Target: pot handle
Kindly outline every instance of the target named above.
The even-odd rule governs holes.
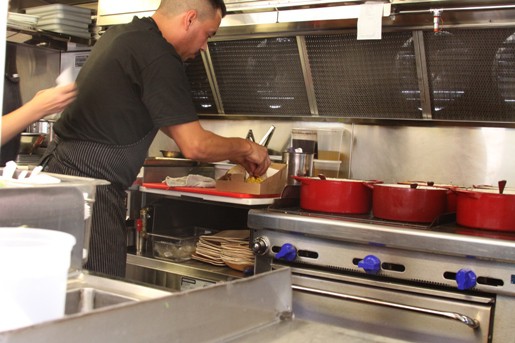
[[[456,191],[459,187],[460,186],[452,185],[435,185],[431,187],[442,189],[445,189],[453,192],[457,192]]]
[[[373,190],[375,184],[379,184],[383,183],[383,181],[377,180],[368,180],[361,183],[363,184],[363,185]]]
[[[457,194],[457,191],[459,187],[457,186],[450,186],[446,187],[440,187],[446,189],[448,195],[451,194]]]
[[[301,182],[303,184],[309,184],[311,179],[306,177],[292,175],[291,178],[295,179],[297,181]]]

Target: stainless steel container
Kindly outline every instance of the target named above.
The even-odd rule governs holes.
[[[41,146],[46,147],[54,138],[53,125],[55,121],[47,120],[43,119],[33,123],[26,128],[26,132],[28,133],[35,134],[44,134],[46,139],[42,142]]]
[[[290,176],[312,176],[313,170],[313,162],[314,154],[312,153],[292,152],[284,151],[283,154],[283,163],[287,164],[288,180],[288,185],[299,185],[301,184]]]

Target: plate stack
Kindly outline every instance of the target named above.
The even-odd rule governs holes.
[[[213,235],[206,235],[200,236],[195,252],[192,256],[193,259],[219,266],[228,266],[233,269],[240,271],[245,271],[254,266],[254,256],[249,246],[249,240],[250,232],[247,230],[225,230]]]
[[[90,9],[83,8],[75,6],[60,4],[53,4],[29,8],[25,9],[25,12],[30,15],[38,16],[39,20],[37,24],[38,29],[50,31],[77,37],[89,39],[91,38],[90,26],[92,23],[92,14]]]
[[[34,16],[32,15],[9,12],[8,15],[7,23],[10,28],[20,29],[24,30],[32,30],[36,28],[39,18],[38,16]]]

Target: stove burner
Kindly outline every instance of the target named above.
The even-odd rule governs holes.
[[[373,216],[373,213],[365,214],[344,214],[319,212],[304,210],[300,208],[300,202],[298,198],[290,197],[292,198],[283,198],[275,200],[273,204],[268,207],[267,211],[271,212],[325,219],[369,224],[393,227],[401,229],[410,229],[423,230],[464,235],[487,238],[509,241],[515,241],[515,232],[485,230],[460,226],[456,224],[456,213],[446,213],[438,217],[431,223],[415,223],[395,221],[378,218]]]
[[[408,228],[424,230],[428,230],[438,226],[453,223],[455,223],[455,213],[447,213],[438,217],[431,223],[426,224],[424,223],[415,223],[387,220],[375,217],[374,217],[372,213],[366,214],[343,214],[308,211],[295,206],[289,207],[282,207],[280,206],[276,207],[272,205],[268,210],[274,212],[296,215],[312,217],[325,219],[338,220],[371,224],[382,225],[404,228]]]

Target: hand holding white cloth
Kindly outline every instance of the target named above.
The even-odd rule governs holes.
[[[211,188],[215,187],[216,181],[212,178],[207,177],[200,175],[195,174],[191,174],[183,177],[174,178],[167,176],[163,182],[167,184],[170,187],[194,187],[207,188]]]

